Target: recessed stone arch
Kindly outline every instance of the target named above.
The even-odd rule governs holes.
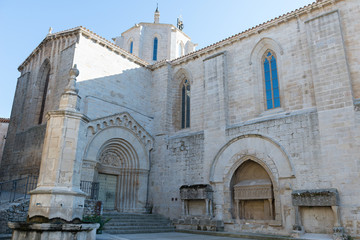
[[[186,80],[189,84],[190,90],[190,100],[191,98],[191,87],[193,83],[193,80],[190,71],[189,71],[184,68],[181,68],[174,74],[173,79],[173,96],[172,118],[173,126],[175,130],[179,130],[182,129],[181,123],[181,119],[182,115],[181,116],[182,96],[182,88]],[[191,114],[191,101],[190,103],[190,116]],[[190,121],[191,123],[191,118]]]
[[[266,37],[261,39],[256,43],[251,52],[249,58],[249,64],[251,67],[252,74],[252,78],[255,79],[256,83],[253,88],[254,92],[254,104],[256,107],[258,113],[260,114],[267,110],[265,106],[266,106],[265,89],[265,83],[262,58],[263,59],[265,53],[269,50],[275,54],[276,56],[278,83],[280,87],[280,93],[281,107],[275,111],[280,111],[285,107],[286,101],[284,98],[284,94],[282,90],[282,86],[284,86],[282,70],[282,58],[284,54],[283,47],[278,42],[271,38]],[[258,94],[262,92],[264,94]]]
[[[85,149],[83,160],[82,175],[82,180],[95,181],[100,181],[100,186],[99,199],[102,200],[102,194],[108,194],[107,198],[114,202],[105,202],[104,206],[106,210],[117,210],[123,212],[145,212],[145,208],[148,194],[148,178],[150,166],[149,157],[149,152],[152,148],[153,139],[128,113],[123,113],[95,120],[89,123],[88,130],[88,143]],[[102,189],[102,184],[106,189]]]
[[[239,158],[239,155],[234,155],[234,160],[235,164],[231,167],[229,171],[226,175],[224,179],[224,199],[225,205],[224,209],[228,209],[231,210],[223,214],[228,218],[240,218],[234,212],[237,207],[234,203],[234,196],[233,194],[234,188],[232,181],[236,173],[241,167],[250,162],[253,162],[260,166],[267,175],[271,183],[271,187],[273,195],[271,201],[269,205],[269,214],[271,211],[270,217],[264,217],[263,221],[264,220],[274,220],[277,222],[281,222],[281,214],[280,210],[281,208],[279,190],[278,176],[278,172],[276,166],[271,168],[263,161],[253,156],[249,155],[244,155]],[[253,178],[253,180],[263,180],[267,178]],[[263,203],[267,204],[266,201]],[[254,220],[259,220],[258,218]],[[245,214],[245,210],[243,214]],[[250,219],[246,219],[242,216],[246,220]],[[268,199],[263,199],[264,200]]]
[[[129,143],[135,149],[137,154],[138,154],[139,162],[138,166],[140,169],[149,170],[149,166],[148,151],[140,139],[132,132],[127,128],[120,126],[110,126],[104,129],[103,129],[96,134],[87,145],[85,152],[84,159],[97,162],[99,152],[102,148],[105,142],[120,138]]]
[[[259,61],[260,59],[261,61],[262,56],[266,50],[271,49],[277,53],[279,55],[283,55],[284,53],[284,51],[280,44],[274,40],[275,39],[264,37],[266,38],[263,38],[257,42],[251,52],[249,62],[250,65]]]
[[[280,145],[270,138],[256,134],[250,134],[237,137],[231,140],[220,149],[213,161],[210,172],[210,181],[215,187],[216,191],[220,191],[224,193],[221,198],[219,197],[214,201],[217,206],[215,214],[220,218],[222,217],[226,220],[232,221],[233,217],[231,212],[232,207],[232,197],[231,180],[236,170],[245,162],[250,160],[255,162],[261,166],[268,174],[271,180],[274,193],[274,206],[275,210],[274,215],[274,221],[281,224],[281,206],[279,192],[279,179],[284,178],[291,178],[295,175],[293,166],[288,155]]]
[[[184,68],[180,68],[180,69],[176,71],[176,72],[173,76],[174,87],[176,85],[180,86],[185,79],[189,79],[187,80],[191,83],[189,84],[193,84],[193,80],[191,72],[188,69]]]
[[[36,112],[36,117],[35,121],[37,121],[37,124],[41,124],[44,120],[46,101],[46,100],[48,88],[50,77],[51,72],[51,68],[50,59],[46,58],[39,69],[36,84],[38,88],[38,94],[40,97],[38,98]]]
[[[223,179],[227,172],[229,172],[230,168],[234,166],[235,162],[243,156],[253,156],[263,161],[269,168],[276,167],[278,170],[278,177],[283,178],[294,177],[295,175],[294,168],[289,156],[283,147],[273,139],[259,134],[248,134],[239,136],[231,140],[220,149],[213,161],[210,172],[210,182],[223,182]],[[237,156],[237,159],[234,157]]]

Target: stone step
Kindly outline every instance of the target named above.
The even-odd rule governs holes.
[[[108,217],[104,217],[102,218],[108,219],[108,218],[112,220],[110,221],[130,221],[128,222],[135,221],[167,221],[167,219],[161,218],[114,218]]]
[[[111,220],[120,221],[162,221],[165,219],[163,218],[129,218],[113,217],[103,216],[105,219],[110,218]]]
[[[104,230],[104,233],[113,234],[130,234],[147,233],[151,233],[168,232],[173,232],[175,231],[173,227],[168,227],[170,228],[165,228],[147,229],[137,229],[119,230]]]
[[[12,234],[0,234],[0,240],[11,240]]]
[[[174,229],[174,227],[170,226],[158,225],[153,226],[145,225],[127,226],[106,226],[106,224],[104,230],[124,230],[141,229],[155,229],[170,228]]]
[[[129,225],[171,225],[168,221],[156,222],[140,221],[129,222],[117,221],[110,221],[105,225],[116,225],[120,226]]]
[[[112,218],[109,222],[105,224],[104,229],[104,233],[115,234],[121,234],[142,233],[148,233],[165,232],[174,231],[175,227],[171,223],[169,220],[159,215],[151,214],[134,214],[112,213],[106,213],[102,216],[105,218]]]
[[[168,220],[164,219],[128,219],[114,218],[110,218],[110,221],[117,222],[137,222],[135,221],[144,222],[168,222]]]
[[[149,218],[154,219],[152,218],[159,219],[164,218],[158,215],[146,214],[133,215],[123,214],[103,214],[103,216],[111,218],[115,218],[132,219],[145,218]]]

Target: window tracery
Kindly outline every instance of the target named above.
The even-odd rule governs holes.
[[[181,127],[182,129],[191,127],[190,126],[190,84],[188,80],[186,78],[184,82],[182,85],[181,96],[182,96],[181,113]]]
[[[266,108],[269,109],[280,107],[280,97],[279,86],[278,77],[277,66],[276,57],[274,53],[270,50],[267,50],[264,55],[263,60],[263,67],[265,86]]]

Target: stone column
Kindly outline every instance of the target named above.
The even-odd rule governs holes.
[[[210,208],[209,212],[210,210],[210,217],[213,218],[213,202],[211,199],[209,202],[210,207],[209,205]]]
[[[236,199],[236,218],[239,219],[240,219],[240,200]]]
[[[295,225],[293,226],[293,230],[291,236],[295,238],[298,238],[305,233],[304,228],[302,225],[301,221],[301,217],[299,209],[299,206],[294,206],[295,210]]]
[[[31,196],[28,216],[30,220],[38,221],[40,217],[44,221],[59,218],[68,222],[82,218],[84,205],[84,201],[86,194],[80,190],[80,177],[82,148],[79,140],[80,136],[84,134],[85,124],[89,121],[86,116],[78,112],[78,103],[79,101],[78,90],[75,85],[75,80],[79,73],[75,66],[70,71],[69,83],[61,97],[59,110],[49,112],[47,115],[48,120],[44,142],[39,176],[37,188],[31,192]]]
[[[209,199],[205,199],[206,212],[206,216],[210,216],[209,205]]]
[[[269,205],[270,210],[269,208],[269,210],[270,218],[273,219],[273,209],[272,198],[268,199]]]

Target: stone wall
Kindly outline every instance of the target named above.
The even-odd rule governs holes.
[[[80,73],[77,79],[77,85],[79,89],[79,94],[81,98],[81,105],[80,110],[91,119],[95,119],[121,112],[129,112],[147,131],[151,131],[153,115],[151,111],[150,101],[152,80],[150,71],[114,52],[110,52],[107,48],[96,43],[84,36],[81,36],[80,41],[75,53],[74,60],[78,67]]]
[[[11,180],[30,175],[38,176],[39,172],[40,165],[42,152],[43,142],[45,135],[46,128],[46,124],[42,124],[17,133],[6,141],[3,157],[2,164],[0,172],[0,177],[2,181]]]
[[[214,218],[225,222],[225,231],[246,231],[282,234],[291,234],[295,220],[295,210],[291,200],[291,191],[334,187],[339,191],[341,219],[347,233],[360,238],[360,212],[358,208],[360,193],[357,186],[359,181],[360,117],[359,111],[360,85],[358,64],[360,55],[358,17],[360,13],[359,1],[343,0],[331,1],[323,0],[303,9],[278,18],[240,34],[178,59],[158,63],[146,68],[112,51],[109,47],[83,35],[77,37],[78,46],[75,51],[73,38],[43,44],[44,48],[23,69],[19,79],[3,161],[10,167],[2,168],[1,176],[10,176],[5,173],[15,171],[15,164],[24,164],[25,159],[38,159],[41,142],[42,126],[34,127],[34,122],[37,117],[39,104],[32,104],[39,90],[28,87],[36,83],[37,72],[46,56],[50,56],[50,63],[54,65],[50,79],[49,103],[46,103],[45,110],[57,108],[58,93],[64,86],[63,76],[73,63],[77,63],[80,73],[78,84],[82,100],[80,110],[91,118],[101,129],[102,123],[108,130],[107,136],[100,136],[98,146],[110,137],[114,137],[106,120],[120,112],[126,112],[154,138],[154,147],[150,153],[149,204],[153,206],[153,211],[171,218],[178,218],[181,213],[179,190],[180,185],[210,184],[214,190]],[[272,184],[274,195],[274,218],[262,221],[235,220],[231,213],[233,206],[231,179],[242,164],[249,160],[258,164],[267,172]],[[267,110],[264,86],[263,57],[268,49],[276,56],[281,107]],[[180,91],[181,83],[185,78],[191,83],[191,119],[189,128],[181,129],[179,108],[181,104]],[[145,59],[151,58],[154,32],[159,34],[159,48],[166,45],[164,41],[169,29],[157,28],[150,31],[142,29],[147,45],[141,46]],[[327,218],[329,209],[312,212],[302,208],[305,226],[316,225],[313,214],[321,218]],[[92,155],[91,170],[96,169],[96,151]],[[80,140],[85,146],[90,139],[89,134]],[[55,89],[55,79],[59,79],[60,87]],[[85,174],[92,180],[94,172]],[[141,153],[145,159],[149,149]],[[147,184],[141,188],[145,193]],[[32,138],[36,139],[34,143],[29,142]],[[161,60],[163,53],[158,53]]]
[[[12,232],[10,228],[9,229],[7,223],[10,221],[15,221],[13,222],[22,221],[26,221],[28,209],[29,207],[29,200],[23,200],[19,202],[10,203],[6,204],[2,204],[0,210],[0,234],[10,233]]]
[[[171,218],[177,218],[181,213],[181,201],[179,189],[183,185],[200,184],[207,180],[205,180],[202,171],[204,167],[203,163],[204,147],[204,136],[202,132],[193,134],[175,136],[168,138],[162,137],[160,136],[155,138],[155,143],[154,150],[151,155],[151,165],[149,189],[150,197],[150,201],[153,205],[153,211]]]
[[[153,73],[162,91],[167,90],[167,99],[161,100],[158,92],[153,95],[153,103],[168,107],[155,114],[155,123],[166,121],[166,124],[155,124],[153,132],[156,136],[156,147],[152,155],[152,174],[149,179],[166,190],[153,188],[155,205],[160,204],[155,210],[170,217],[175,216],[176,210],[169,210],[169,206],[176,206],[180,209],[180,204],[174,204],[169,192],[177,193],[177,186],[170,183],[181,176],[178,165],[185,169],[186,161],[181,154],[173,155],[169,151],[168,139],[195,134],[203,131],[203,160],[194,161],[197,170],[187,177],[190,185],[201,179],[203,184],[211,183],[214,188],[215,218],[226,220],[225,230],[238,231],[242,230],[255,231],[261,228],[263,232],[290,234],[296,213],[291,202],[291,191],[299,189],[338,188],[340,196],[341,219],[348,233],[358,237],[359,212],[356,208],[357,202],[353,196],[360,194],[357,190],[355,182],[359,180],[357,155],[359,147],[359,115],[353,102],[357,98],[358,72],[357,65],[358,57],[348,49],[358,51],[356,40],[359,30],[355,24],[360,7],[357,1],[337,1],[335,5],[328,3],[319,8],[315,7],[311,10],[275,24],[245,33],[180,59],[175,60],[166,65],[159,64]],[[247,158],[256,161],[269,171],[277,192],[275,197],[276,219],[267,223],[237,224],[228,213],[228,209],[232,207],[227,195],[230,190],[227,181],[236,169]],[[262,56],[267,49],[274,50],[277,60],[280,90],[281,108],[266,110],[262,66]],[[176,110],[179,88],[182,74],[189,78],[191,85],[191,126],[187,129],[178,129]],[[169,165],[175,158],[179,165],[174,164]]]
[[[9,123],[9,119],[0,118],[0,164],[1,166],[1,161],[4,148],[5,145],[7,132]]]
[[[28,213],[29,205],[29,200],[25,199],[26,200],[21,200],[18,202],[9,203],[5,204],[1,204],[0,209],[0,234],[10,234],[12,230],[9,228],[7,223],[10,221],[15,222],[22,222],[26,221]],[[85,199],[84,206],[84,212],[83,216],[89,216],[93,215],[98,214],[97,205],[98,205],[98,201],[90,199]]]
[[[0,181],[19,178],[23,175],[37,174],[39,170],[43,138],[45,133],[46,123],[46,112],[58,108],[60,96],[67,83],[68,72],[72,65],[72,61],[75,43],[77,39],[74,35],[62,36],[63,37],[45,38],[41,43],[19,68],[21,75],[18,79],[13,105],[11,113],[10,122],[3,156],[2,165],[0,169]],[[47,91],[46,92],[46,101],[43,102],[44,89],[46,77],[42,77],[44,64],[50,68]],[[41,115],[41,109],[44,102],[43,113]],[[24,167],[19,169],[19,164]]]

